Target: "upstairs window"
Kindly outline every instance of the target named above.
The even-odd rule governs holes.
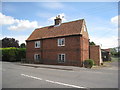
[[[58,54],[58,62],[62,63],[65,62],[65,54]]]
[[[40,41],[35,41],[35,48],[40,48]]]
[[[60,38],[62,39],[58,39],[58,46],[65,46],[65,38]]]
[[[34,60],[40,60],[40,55],[38,54],[34,54]]]

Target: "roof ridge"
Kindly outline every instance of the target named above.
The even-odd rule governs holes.
[[[75,22],[80,21],[85,19],[78,19],[78,20],[67,22],[62,23],[60,24],[65,24]],[[49,27],[55,26],[56,25],[51,25],[49,26],[48,26],[43,27],[39,28],[34,29],[36,30]]]

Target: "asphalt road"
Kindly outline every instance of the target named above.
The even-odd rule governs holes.
[[[0,67],[0,71],[2,71],[2,88],[118,88],[118,70],[117,66],[110,66],[106,67],[98,68],[91,69],[79,68],[76,70],[61,70],[57,69],[41,68],[37,68],[25,66],[18,65],[15,63],[6,62],[2,62],[2,70]],[[114,63],[116,63],[115,61]]]

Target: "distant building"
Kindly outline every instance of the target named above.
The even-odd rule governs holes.
[[[110,49],[102,49],[102,57],[103,61],[111,61]]]

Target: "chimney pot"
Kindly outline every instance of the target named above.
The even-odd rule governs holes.
[[[62,18],[61,20],[60,15],[59,15],[55,17],[57,18],[55,20],[54,18],[55,24],[56,25],[60,25],[62,22]]]

